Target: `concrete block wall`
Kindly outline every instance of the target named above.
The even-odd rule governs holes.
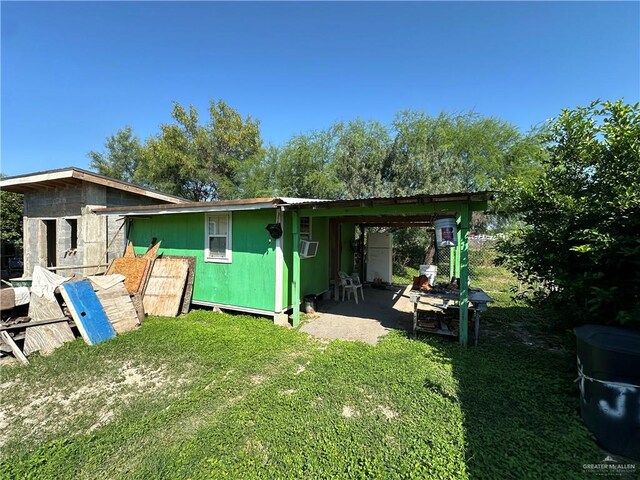
[[[82,265],[84,254],[84,241],[80,231],[82,223],[82,216],[76,216],[74,217],[66,217],[57,219],[57,243],[56,247],[57,253],[57,266],[65,266]],[[68,220],[74,220],[77,222],[76,237],[77,248],[72,249],[72,227]],[[75,273],[83,274],[83,269],[64,270],[64,275]],[[63,271],[57,272],[61,274]]]
[[[83,182],[83,205],[81,209],[82,215],[82,225],[81,230],[84,243],[83,259],[83,264],[88,265],[99,264],[103,257],[108,240],[105,217],[97,215],[91,210],[106,207],[106,187],[87,182]]]
[[[154,205],[164,203],[156,199],[141,196],[124,191],[111,188],[107,188],[107,192],[106,205],[110,207],[144,205]]]
[[[126,221],[121,217],[114,215],[110,215],[104,218],[107,223],[108,241],[112,242],[108,249],[106,263],[107,263],[114,259],[122,256],[126,247],[125,237],[126,233],[126,226],[122,224]]]
[[[46,232],[45,220],[51,220],[56,222],[56,265],[68,265],[81,264],[83,245],[80,232],[80,223],[82,203],[82,185],[68,185],[55,188],[41,189],[24,194],[24,215],[23,219],[24,239],[24,276],[31,276],[35,264],[46,267],[47,263]],[[78,247],[77,252],[74,256],[65,255],[65,251],[70,248],[71,227],[65,218],[78,219]]]
[[[93,265],[109,262],[115,258],[122,256],[126,246],[126,227],[120,228],[124,221],[122,217],[97,215],[91,210],[112,206],[124,206],[147,205],[162,203],[158,200],[87,182],[81,184],[39,189],[24,195],[24,254],[25,276],[31,276],[34,265],[47,266],[47,249],[45,220],[56,220],[56,266]],[[67,276],[75,273],[87,275],[95,273],[96,268],[61,270],[57,273]],[[72,229],[68,220],[77,220],[77,248],[71,251],[71,237]],[[108,251],[104,251],[113,239]]]
[[[81,208],[83,204],[83,194],[81,185],[68,185],[68,186],[38,190],[24,194],[24,216],[29,217],[35,217],[54,218],[66,216],[77,216],[81,214]]]

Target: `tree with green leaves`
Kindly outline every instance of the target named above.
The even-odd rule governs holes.
[[[387,162],[385,175],[388,180],[392,195],[406,195],[418,193],[442,193],[458,191],[477,191],[494,189],[503,182],[505,178],[519,173],[521,164],[531,162],[522,156],[525,151],[522,147],[523,143],[532,143],[529,139],[520,133],[516,127],[496,118],[484,117],[472,112],[456,115],[442,113],[434,118],[422,112],[405,111],[398,114],[392,124],[396,134]]]
[[[359,118],[353,121],[337,123],[331,130],[335,140],[335,151],[333,161],[333,169],[342,186],[340,190],[340,198],[350,199],[380,197],[388,195],[388,187],[384,174],[384,167],[391,144],[391,138],[387,128],[377,121],[364,121]]]
[[[245,196],[244,185],[247,181],[247,175],[259,165],[264,155],[258,121],[249,117],[243,118],[238,112],[222,101],[211,101],[209,108],[209,122],[201,125],[197,110],[192,106],[186,108],[175,101],[171,115],[174,122],[161,125],[159,133],[150,137],[143,145],[130,127],[126,127],[107,138],[104,152],[90,151],[91,167],[106,176],[140,184],[196,201],[236,198]]]
[[[132,127],[126,126],[107,138],[105,144],[105,150],[102,152],[92,151],[87,154],[91,160],[90,167],[99,173],[106,176],[117,179],[130,182],[134,181],[135,173],[142,158],[143,152],[143,148],[139,138],[133,132]]]
[[[0,244],[2,248],[1,252],[4,257],[7,245],[12,250],[22,248],[23,238],[23,195],[0,190]],[[0,178],[5,177],[1,173]]]
[[[145,183],[165,192],[179,195],[194,201],[201,201],[242,197],[242,188],[246,174],[255,163],[259,161],[264,152],[259,129],[259,122],[249,117],[243,119],[239,113],[222,101],[211,101],[209,109],[210,118],[208,123],[204,125],[200,124],[197,110],[191,105],[188,110],[179,104],[174,102],[172,116],[175,123],[161,125],[161,132],[148,140],[144,148],[143,160],[136,171],[135,177]]]
[[[616,102],[595,102],[588,106],[564,111],[551,124],[546,136],[548,158],[544,161],[542,175],[533,183],[516,185],[512,191],[515,210],[521,215],[524,225],[499,246],[501,262],[509,267],[522,281],[543,287],[536,290],[539,299],[553,303],[566,317],[567,323],[613,323],[640,326],[640,106]]]
[[[273,183],[272,193],[280,196],[314,198],[338,198],[341,186],[332,167],[334,159],[335,141],[330,129],[303,135],[296,135],[278,149],[271,149],[269,157],[271,164],[270,178]]]

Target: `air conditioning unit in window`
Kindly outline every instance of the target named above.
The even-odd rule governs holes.
[[[318,241],[301,240],[299,247],[299,253],[301,258],[308,258],[315,257],[318,249]]]

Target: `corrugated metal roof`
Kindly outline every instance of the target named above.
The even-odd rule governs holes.
[[[155,205],[120,207],[113,207],[97,209],[93,211],[98,214],[104,214],[130,216],[159,215],[164,214],[189,213],[224,211],[251,210],[273,208],[284,203],[277,198],[253,198],[249,199],[242,199],[204,202],[191,202],[179,204],[166,205]]]
[[[422,204],[445,202],[468,201],[487,201],[493,199],[494,191],[482,191],[480,192],[463,192],[440,194],[434,195],[424,194],[407,196],[383,197],[343,200],[316,200],[300,199],[303,200],[284,207],[289,209],[298,208],[321,208],[344,207],[368,207],[376,205],[399,205]]]
[[[285,209],[306,208],[327,208],[348,206],[370,207],[368,206],[394,204],[398,205],[425,204],[441,202],[468,201],[484,201],[493,199],[493,192],[477,192],[475,193],[456,193],[437,195],[421,195],[397,197],[381,197],[368,199],[336,200],[284,197],[273,197],[227,200],[208,202],[192,202],[177,204],[101,208],[93,211],[98,214],[107,214],[129,216],[137,216],[186,213],[251,210],[281,207]]]
[[[307,203],[324,202],[328,202],[332,200],[324,199],[301,198],[291,197],[275,197],[278,199],[288,204],[300,204]]]

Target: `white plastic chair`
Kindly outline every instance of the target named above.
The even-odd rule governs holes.
[[[354,283],[352,277],[348,276],[345,272],[340,272],[338,273],[340,280],[340,286],[342,289],[342,301],[346,300],[345,299],[345,293],[348,301],[349,298],[350,300],[352,293],[355,299],[357,305],[358,303],[357,287]]]
[[[362,298],[363,302],[364,300],[363,286],[361,282],[359,276],[357,273],[353,273],[350,277],[354,288],[354,292],[356,300],[356,304],[357,303],[357,299],[358,295],[357,294],[359,288]]]

